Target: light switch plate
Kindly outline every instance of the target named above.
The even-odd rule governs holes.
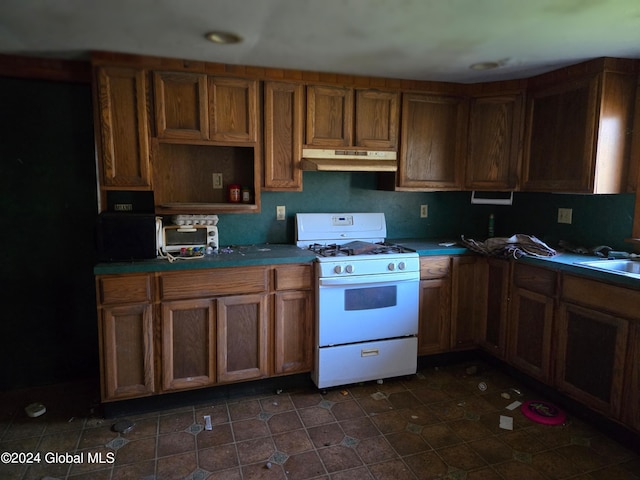
[[[286,214],[286,207],[284,206],[277,206],[276,209],[276,216],[277,220],[282,221],[280,220],[285,220]]]
[[[420,205],[420,217],[423,218],[427,218],[428,216],[428,205]]]

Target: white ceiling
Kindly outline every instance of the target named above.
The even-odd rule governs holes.
[[[91,49],[225,63],[420,80],[471,82],[525,77],[589,59],[603,56],[640,58],[640,0],[1,0],[0,5],[0,53],[74,59],[85,58]],[[204,40],[204,34],[214,29],[235,32],[245,39],[241,44],[221,46]],[[471,63],[497,61],[502,67],[489,71],[470,70]]]

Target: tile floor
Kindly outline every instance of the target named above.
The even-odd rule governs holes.
[[[224,400],[125,417],[136,424],[129,433],[115,433],[113,427],[118,418],[104,419],[90,413],[89,406],[96,390],[87,385],[65,385],[44,389],[0,394],[0,452],[41,452],[39,464],[0,464],[0,479],[222,479],[226,480],[281,479],[456,479],[477,480],[500,479],[604,479],[640,479],[640,456],[570,414],[564,426],[545,426],[531,422],[517,410],[505,409],[512,401],[539,398],[534,392],[519,387],[521,398],[511,391],[515,380],[479,361],[477,374],[468,374],[469,363],[422,369],[414,376],[320,391],[309,387]],[[46,398],[48,410],[42,417],[30,419],[22,411],[26,401]],[[499,428],[500,414],[513,417],[513,431]],[[209,431],[204,429],[204,415],[210,415],[214,427]],[[477,386],[484,381],[488,388],[483,392]],[[510,399],[502,398],[504,392],[514,395]]]

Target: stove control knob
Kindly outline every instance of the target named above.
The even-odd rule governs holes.
[[[398,267],[401,270],[405,270],[406,267],[405,262],[401,262],[403,261],[399,262]]]
[[[395,268],[395,264],[393,263],[389,263],[388,266],[388,270],[393,271]]]
[[[334,272],[337,274],[343,273],[342,272],[342,267],[340,265],[336,265],[334,268]]]
[[[353,273],[355,269],[354,268],[352,265],[347,265],[345,269],[347,273]]]

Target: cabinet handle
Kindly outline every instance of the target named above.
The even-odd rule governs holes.
[[[379,349],[375,348],[371,349],[362,349],[361,352],[361,357],[375,356],[379,355]]]

